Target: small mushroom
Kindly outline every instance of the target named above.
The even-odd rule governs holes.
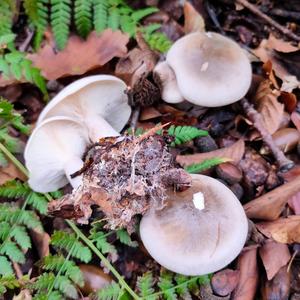
[[[89,76],[78,80],[67,86],[52,99],[39,116],[38,125],[44,120],[51,117],[60,116],[66,116],[78,120],[87,126],[90,138],[95,143],[100,137],[114,136],[118,136],[130,117],[131,109],[128,103],[128,98],[125,92],[127,87],[125,83],[117,77],[108,75],[98,75],[94,76]]]
[[[196,32],[187,35],[176,41],[167,53],[166,62],[165,64],[157,66],[154,71],[155,76],[162,79],[162,99],[170,103],[175,103],[182,102],[176,91],[171,89],[170,86],[175,86],[173,77],[175,77],[181,96],[188,101],[197,105],[209,107],[217,107],[230,104],[239,100],[246,94],[250,86],[252,75],[251,66],[249,60],[244,52],[238,44],[232,40],[217,33],[209,32],[204,33],[200,32]]]
[[[52,117],[40,123],[33,131],[27,143],[24,154],[26,167],[29,171],[29,179],[28,183],[33,190],[44,193],[54,191],[64,186],[69,182],[76,189],[82,182],[81,175],[71,179],[70,175],[83,167],[82,156],[89,141],[87,129],[76,120],[68,117]]]
[[[140,232],[141,238],[145,247],[153,258],[164,267],[174,272],[186,275],[202,275],[217,271],[224,267],[237,257],[244,245],[248,231],[248,224],[246,216],[242,206],[234,194],[223,184],[217,180],[207,176],[201,175],[192,175],[193,180],[192,187],[183,192],[170,192],[167,206],[161,210],[152,209],[142,218],[140,226]]]

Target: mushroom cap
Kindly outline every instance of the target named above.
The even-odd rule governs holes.
[[[78,161],[81,162],[81,158],[89,142],[87,130],[78,121],[68,117],[53,117],[44,121],[37,126],[32,133],[26,145],[24,155],[26,167],[29,171],[29,184],[32,189],[39,192],[47,192],[54,191],[62,187],[68,183],[66,173],[66,169],[72,170],[72,165],[68,167],[68,164],[73,164],[73,173],[80,168],[80,163],[78,166]]]
[[[207,176],[201,175],[193,175],[192,187],[183,192],[173,192],[169,194],[168,202],[168,206],[161,210],[152,209],[142,218],[140,226],[140,235],[145,247],[153,258],[164,267],[174,272],[186,275],[202,275],[217,271],[230,263],[241,251],[245,243],[248,231],[248,224],[246,216],[242,206],[234,194],[223,184],[217,180]],[[205,208],[201,210],[196,208],[193,201],[193,195],[200,192],[203,193],[204,198]]]
[[[190,102],[199,105],[209,107],[216,107],[230,104],[239,100],[246,94],[250,86],[252,76],[251,65],[246,55],[240,46],[232,40],[217,33],[210,32],[204,33],[200,32],[196,32],[187,35],[176,41],[167,53],[166,61],[175,72],[179,89],[183,97]]]
[[[153,70],[153,72],[157,78],[159,82],[157,83],[160,85],[161,89],[161,98],[165,101],[169,103],[179,103],[184,101],[184,100],[179,90],[175,74],[166,61],[163,61],[158,63]]]
[[[66,87],[61,91],[49,102],[40,115],[38,120],[38,124],[47,118],[57,116],[66,116],[77,119],[83,122],[87,122],[89,116],[93,115],[100,116],[106,120],[116,131],[121,131],[129,119],[131,113],[131,109],[128,103],[128,98],[125,92],[127,87],[125,83],[117,77],[109,75],[97,75],[95,76],[89,76],[75,81]]]

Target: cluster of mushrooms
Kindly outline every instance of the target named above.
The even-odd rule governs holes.
[[[248,232],[248,222],[241,204],[234,194],[223,184],[217,180],[203,175],[192,175],[192,186],[184,192],[169,191],[167,206],[160,210],[152,208],[143,216],[140,225],[140,237],[149,253],[156,261],[169,270],[186,275],[201,275],[217,271],[232,262],[243,248]],[[69,182],[75,190],[82,184],[81,175],[71,179],[71,174],[83,167],[82,158],[87,146],[103,137],[118,136],[130,117],[131,111],[125,91],[127,87],[123,81],[113,76],[99,75],[84,78],[74,82],[61,91],[45,108],[38,119],[37,125],[28,141],[25,151],[25,162],[30,174],[29,184],[36,192],[49,192],[59,189]],[[251,80],[251,67],[247,57],[237,43],[216,33],[209,32],[203,33],[198,32],[189,34],[175,42],[167,54],[165,61],[158,63],[153,72],[160,84],[162,99],[170,103],[178,103],[185,100],[200,106],[215,107],[226,105],[239,100],[247,93]]]

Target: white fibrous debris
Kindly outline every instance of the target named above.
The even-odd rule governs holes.
[[[207,70],[209,65],[209,64],[210,63],[206,62],[202,64],[200,71],[203,72]]]
[[[198,193],[193,194],[193,201],[195,208],[200,209],[198,210],[203,210],[205,208],[204,195],[202,192],[198,192]]]

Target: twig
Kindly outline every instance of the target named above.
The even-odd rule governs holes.
[[[300,36],[297,35],[287,28],[283,26],[278,23],[261,11],[254,5],[250,3],[246,0],[236,0],[236,2],[242,5],[256,15],[283,33],[292,39],[296,41],[300,42]]]
[[[291,11],[275,8],[273,10],[272,8],[270,12],[273,16],[274,15],[286,18],[292,18],[290,19],[300,20],[300,12],[297,12]]]
[[[286,158],[286,157],[283,152],[279,149],[277,145],[275,144],[271,135],[267,130],[264,125],[263,122],[261,115],[254,109],[252,104],[250,104],[248,100],[244,98],[244,99],[241,100],[241,103],[245,112],[246,113],[248,118],[253,122],[253,126],[257,129],[266,145],[269,147],[275,158],[279,167],[279,171],[284,172],[288,171],[290,169],[294,166],[294,162]]]
[[[131,126],[132,130],[135,130],[137,127],[137,125],[139,118],[141,110],[141,108],[142,107],[138,106],[134,108],[133,109],[130,122],[130,128]]]
[[[19,50],[21,52],[25,52],[27,49],[33,37],[34,33],[34,31],[27,29],[26,28],[26,32],[27,36],[23,43],[20,45]]]

